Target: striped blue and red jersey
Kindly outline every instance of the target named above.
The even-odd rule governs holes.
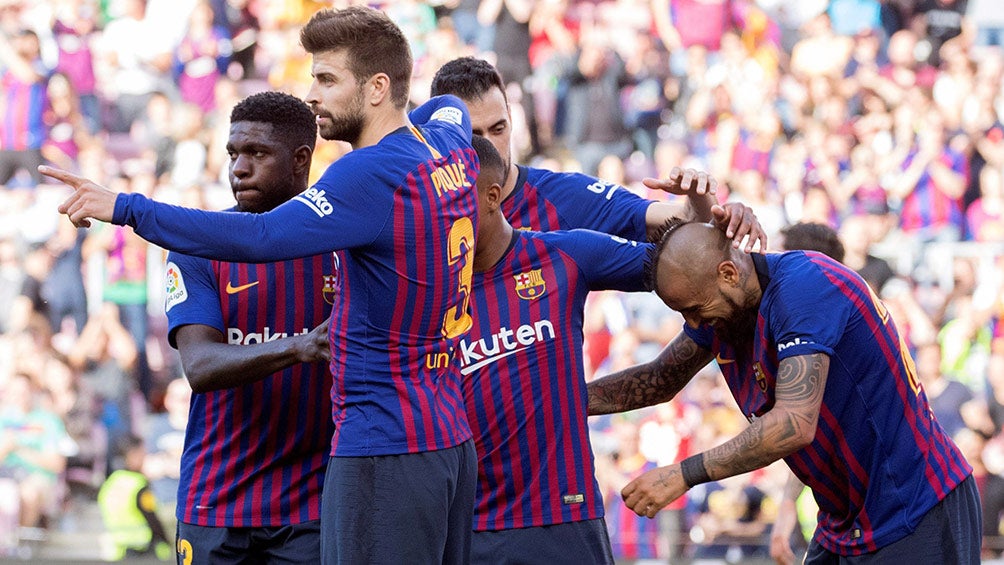
[[[926,170],[918,180],[915,188],[904,198],[900,215],[900,226],[906,233],[946,226],[956,226],[961,230],[964,226],[963,204],[961,198],[954,198],[946,194],[937,186],[937,180]],[[942,165],[955,173],[968,176],[968,165],[965,155],[947,147],[944,152],[935,159]],[[917,156],[916,152],[908,156],[902,166],[905,171]],[[935,235],[932,231],[929,235]]]
[[[538,231],[551,231],[583,228],[641,241],[646,239],[646,211],[651,202],[632,193],[619,185],[596,179],[580,173],[559,173],[546,170],[519,166],[515,189],[501,204],[502,213],[513,227]]]
[[[186,430],[176,515],[181,522],[212,527],[263,527],[293,524],[320,519],[320,499],[333,425],[329,416],[331,379],[326,362],[296,364],[252,384],[193,395]],[[176,331],[184,325],[198,324],[218,329],[232,345],[251,345],[307,332],[325,321],[331,312],[337,271],[332,253],[274,263],[247,264],[213,261],[171,252],[166,268],[166,306],[171,346],[175,346]]]
[[[769,276],[759,308],[756,334],[751,345],[738,349],[720,341],[709,326],[684,330],[699,345],[717,353],[721,370],[741,410],[751,420],[768,412],[774,406],[774,389],[779,361],[789,357],[821,353],[831,358],[814,442],[784,459],[796,476],[812,489],[819,511],[815,540],[827,550],[845,556],[875,551],[912,533],[923,516],[973,471],[963,455],[935,419],[916,374],[913,362],[886,308],[857,273],[819,253],[794,251],[755,257]]]
[[[659,521],[638,515],[621,500],[619,488],[607,491],[608,499],[605,519],[610,539],[612,554],[616,560],[659,559],[660,527]],[[656,462],[648,461],[640,454],[636,454],[625,461],[617,460],[617,469],[628,482],[657,467]]]
[[[3,94],[4,121],[0,131],[0,150],[20,151],[40,149],[47,136],[47,128],[44,122],[44,114],[48,109],[47,79],[49,72],[39,60],[33,64],[33,70],[44,78],[31,82],[26,82],[9,69],[0,72],[0,90]]]
[[[475,327],[461,342],[457,358],[464,374],[463,391],[478,456],[478,480],[474,521],[474,531],[515,529],[602,518],[604,505],[596,482],[587,425],[587,401],[582,352],[583,307],[589,289],[644,290],[644,273],[649,246],[582,229],[566,232],[545,233],[516,231],[506,255],[489,270],[474,275],[472,301]]]
[[[374,456],[430,451],[456,446],[471,437],[460,387],[460,369],[451,357],[470,326],[469,294],[477,216],[475,181],[479,164],[470,143],[472,130],[466,108],[455,96],[432,98],[424,108],[431,117],[425,125],[398,128],[374,145],[352,151],[329,166],[318,182],[295,198],[264,214],[240,214],[186,209],[153,202],[139,195],[118,195],[115,206],[114,223],[132,225],[141,236],[158,245],[184,253],[227,261],[260,262],[283,260],[339,250],[340,272],[330,327],[333,420],[336,426],[330,454],[337,456]]]

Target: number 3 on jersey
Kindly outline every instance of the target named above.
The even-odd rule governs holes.
[[[441,331],[445,338],[455,338],[467,332],[472,326],[472,318],[469,312],[469,305],[472,275],[473,275],[474,235],[473,223],[469,217],[462,217],[454,222],[449,231],[448,238],[448,265],[453,266],[462,260],[463,263],[458,275],[458,286],[459,304],[452,307],[445,313]]]

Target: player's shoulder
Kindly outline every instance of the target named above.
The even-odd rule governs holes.
[[[558,230],[546,232],[526,232],[533,238],[548,246],[569,254],[580,255],[584,253],[593,254],[603,254],[623,245],[637,247],[645,244],[638,242],[632,241],[613,235],[588,229]]]
[[[537,167],[525,166],[521,166],[526,172],[526,178],[527,182],[539,188],[557,190],[566,189],[585,188],[597,180],[582,173],[576,172],[559,172]]]
[[[848,271],[847,267],[824,254],[817,251],[795,250],[776,253],[768,253],[764,255],[771,272],[771,276],[803,276],[811,273],[815,274],[825,271]]]
[[[576,199],[581,202],[585,199],[590,202],[594,202],[597,198],[607,201],[614,200],[618,202],[629,200],[641,202],[646,200],[617,183],[608,181],[577,172],[557,172],[539,168],[526,167],[527,172],[526,177],[527,184],[535,187],[537,191],[552,201],[559,202],[565,199]]]

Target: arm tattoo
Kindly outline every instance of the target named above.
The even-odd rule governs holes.
[[[699,369],[708,363],[712,358],[710,352],[701,348],[682,332],[665,348],[655,360],[617,372],[587,384],[589,403],[589,414],[593,415],[627,411],[668,401],[680,391]]]
[[[830,360],[826,354],[811,354],[784,359],[780,364],[777,377],[774,408],[755,421],[735,438],[706,452],[705,465],[709,475],[716,480],[761,468],[805,446],[814,437]]]
[[[665,488],[669,486],[669,480],[675,475],[681,474],[680,473],[677,466],[668,466],[660,469],[656,485],[660,487]]]

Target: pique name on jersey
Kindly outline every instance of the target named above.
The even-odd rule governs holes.
[[[542,320],[531,324],[523,324],[513,330],[503,326],[498,332],[486,338],[482,338],[472,342],[463,339],[460,344],[461,364],[461,374],[467,375],[493,362],[528,348],[536,343],[555,339],[555,332],[552,323],[548,320]]]
[[[438,198],[448,191],[454,191],[472,186],[466,175],[466,168],[463,162],[458,161],[444,164],[431,170],[429,176],[432,181]]]
[[[244,333],[240,328],[228,328],[228,343],[234,345],[245,345],[268,342],[284,338],[290,335],[285,332],[279,332],[273,333],[270,327],[266,326],[262,332],[252,332]],[[309,333],[310,329],[305,328],[300,332],[294,332],[293,335],[301,335]]]

